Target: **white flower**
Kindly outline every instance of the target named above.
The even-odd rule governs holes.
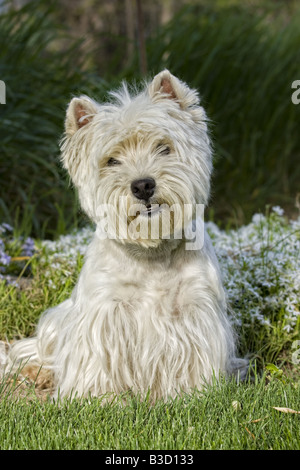
[[[255,224],[258,224],[264,221],[265,217],[263,214],[254,214],[252,218],[252,222]]]
[[[228,298],[231,303],[235,314],[238,314],[238,320],[242,318],[244,326],[254,320],[265,326],[270,325],[271,321],[269,315],[276,318],[277,314],[283,315],[286,322],[285,331],[290,332],[294,331],[300,307],[300,254],[300,220],[289,222],[282,218],[254,214],[251,223],[236,230],[224,231],[217,229],[213,224],[209,223],[207,228],[212,237],[213,241],[220,263]],[[276,206],[274,212],[281,216],[284,212],[280,207]],[[236,318],[232,321],[236,323]]]
[[[282,216],[284,215],[284,210],[279,206],[274,206],[273,208],[272,206],[272,211],[276,213],[277,215]]]

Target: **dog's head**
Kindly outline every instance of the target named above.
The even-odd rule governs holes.
[[[183,222],[193,219],[195,204],[206,204],[209,196],[211,165],[211,149],[207,132],[206,115],[199,103],[198,93],[165,70],[156,76],[141,93],[131,96],[126,85],[120,91],[111,93],[112,99],[109,103],[99,104],[87,97],[73,98],[67,110],[65,126],[65,136],[62,142],[62,158],[64,166],[69,172],[73,182],[78,189],[80,200],[83,208],[93,221],[101,225],[101,218],[106,217],[110,235],[113,228],[117,239],[143,244],[145,246],[156,246],[163,239],[182,231]]]

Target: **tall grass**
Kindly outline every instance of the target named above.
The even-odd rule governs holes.
[[[0,179],[1,183],[0,204],[0,220],[5,221],[15,226],[23,224],[24,228],[36,236],[51,235],[52,231],[60,233],[77,223],[77,207],[66,176],[62,173],[58,160],[58,143],[63,131],[64,114],[66,106],[72,95],[85,91],[90,86],[89,93],[93,89],[94,83],[93,78],[83,71],[85,57],[80,52],[80,45],[78,41],[71,40],[63,29],[54,22],[53,15],[56,2],[31,1],[18,10],[9,9],[11,2],[6,2],[6,11],[0,15],[0,79],[6,83],[6,105],[1,105],[0,144]],[[103,81],[99,78],[98,90],[101,88]],[[60,44],[64,39],[64,49]]]
[[[213,200],[213,206],[218,215],[229,216],[238,215],[241,222],[245,222],[245,216],[265,207],[267,203],[279,204],[283,206],[293,205],[296,194],[299,189],[300,169],[299,162],[300,135],[299,131],[300,121],[299,108],[291,102],[291,83],[299,77],[300,46],[299,9],[289,20],[276,16],[276,12],[258,13],[246,6],[216,7],[207,1],[200,4],[190,5],[182,10],[148,42],[148,53],[149,69],[156,72],[165,66],[199,91],[210,119],[216,155]]]

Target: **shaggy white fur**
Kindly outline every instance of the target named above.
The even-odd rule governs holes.
[[[56,390],[62,397],[72,394],[99,396],[107,392],[119,393],[129,390],[142,393],[149,392],[153,400],[200,388],[222,374],[231,373],[236,366],[234,335],[226,313],[226,301],[216,258],[207,233],[199,249],[187,249],[187,239],[183,224],[193,227],[195,237],[203,240],[203,222],[195,220],[196,206],[208,202],[212,166],[210,142],[207,131],[206,116],[196,92],[165,70],[153,79],[141,93],[130,96],[127,86],[112,94],[111,103],[98,104],[87,97],[74,98],[68,107],[65,126],[66,131],[62,144],[62,161],[78,190],[82,207],[97,225],[95,236],[89,248],[81,274],[70,299],[47,311],[41,317],[34,337],[18,341],[11,346],[8,362],[17,364],[25,360],[52,370]],[[158,220],[158,236],[154,237],[138,231],[137,226],[145,225],[149,227]],[[163,227],[162,220],[165,213],[170,214],[170,224]],[[103,226],[103,207],[109,208],[106,212],[106,230]],[[125,215],[126,224],[118,222],[118,216]],[[194,208],[180,218],[186,206]],[[135,232],[128,230],[129,224],[134,224]],[[130,212],[133,205],[139,210]]]

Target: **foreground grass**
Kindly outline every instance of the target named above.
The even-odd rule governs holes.
[[[147,402],[128,397],[127,404],[122,406],[121,399],[117,399],[109,404],[104,404],[98,399],[65,401],[59,404],[51,401],[41,402],[37,398],[12,400],[9,391],[4,392],[0,404],[0,449],[45,449],[54,450],[75,449],[138,450],[249,449],[253,450],[266,449],[282,450],[300,449],[300,415],[295,413],[279,411],[273,407],[288,408],[296,411],[300,409],[300,386],[294,383],[285,383],[274,378],[269,382],[263,377],[250,384],[222,383],[209,388],[201,394],[199,392],[164,403],[158,401],[153,407]]]

